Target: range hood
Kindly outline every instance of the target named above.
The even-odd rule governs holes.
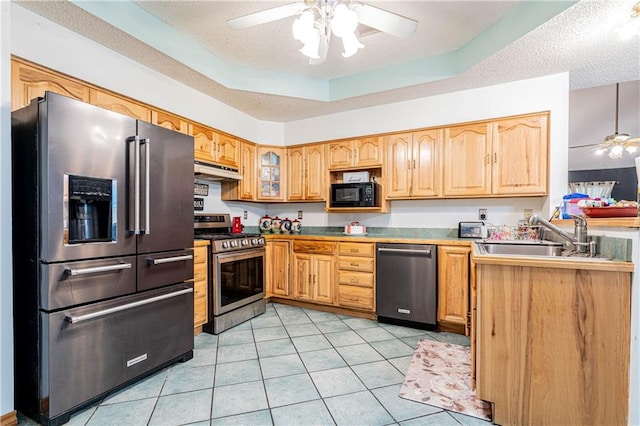
[[[212,181],[235,181],[242,180],[242,176],[238,172],[238,170],[233,168],[217,165],[196,161],[194,164],[194,174],[196,179]]]

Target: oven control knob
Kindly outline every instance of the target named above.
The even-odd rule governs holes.
[[[265,242],[264,238],[259,238],[258,241],[258,243],[262,245],[263,244],[265,244]]]
[[[258,239],[255,239],[255,238],[251,240],[251,244],[253,245],[257,245],[258,243]]]
[[[242,247],[243,246],[247,246],[249,244],[249,240],[245,239],[244,238],[241,242]]]
[[[226,249],[227,248],[229,247],[229,243],[227,242],[222,242],[222,248]]]
[[[231,246],[236,247],[238,246],[238,242],[234,240],[233,242],[232,240],[231,244],[230,242]]]

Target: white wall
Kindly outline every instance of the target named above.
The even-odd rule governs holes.
[[[83,80],[177,114],[248,140],[264,144],[283,145],[283,124],[257,120],[241,112],[111,50],[12,3],[11,49],[13,54],[23,58]]]
[[[11,164],[10,95],[10,2],[0,1],[0,138],[1,142],[0,147],[0,417],[14,410],[13,373],[13,338],[12,253],[11,244],[12,239],[11,216]]]

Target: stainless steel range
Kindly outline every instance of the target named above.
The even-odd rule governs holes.
[[[266,306],[264,286],[265,280],[264,258],[265,254],[265,238],[258,234],[231,233],[231,220],[229,214],[196,214],[194,218],[194,234],[196,239],[208,239],[211,243],[209,248],[208,313],[208,322],[202,327],[205,332],[217,334],[265,312]]]

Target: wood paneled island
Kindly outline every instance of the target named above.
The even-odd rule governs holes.
[[[585,259],[479,255],[474,251],[477,279],[475,306],[476,322],[476,384],[478,397],[493,403],[493,422],[503,425],[627,425],[628,393],[630,299],[632,263]]]

